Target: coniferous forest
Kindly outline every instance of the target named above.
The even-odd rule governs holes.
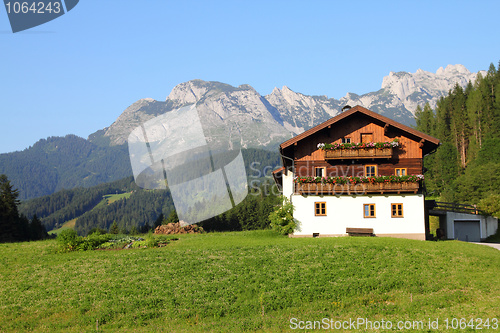
[[[108,231],[114,223],[123,232],[128,232],[132,230],[146,230],[158,224],[159,216],[168,216],[175,210],[172,198],[168,190],[145,190],[138,187],[131,176],[120,180],[87,188],[79,187],[72,189],[65,189],[52,194],[21,202],[18,211],[27,216],[37,215],[49,231],[60,227],[65,223],[76,218],[75,229],[80,235],[85,235],[97,228]],[[245,149],[243,152],[249,183],[250,192],[246,199],[228,212],[205,221],[201,224],[206,231],[241,230],[261,229],[269,225],[267,217],[275,205],[280,202],[277,189],[272,186],[269,173],[279,165],[279,153],[255,149]],[[119,200],[106,200],[105,195],[123,195]],[[198,204],[199,209],[210,207],[210,202]]]
[[[478,204],[480,208],[490,214],[500,215],[500,63],[498,68],[491,64],[487,73],[484,77],[480,74],[473,85],[470,81],[465,89],[457,85],[450,91],[448,96],[440,99],[434,111],[429,105],[425,105],[423,109],[418,107],[416,114],[417,129],[441,140],[441,144],[435,153],[424,158],[424,166],[428,170],[425,175],[426,181],[427,195],[443,201],[459,203]]]
[[[18,198],[19,194],[18,190],[13,187],[6,175],[0,175],[0,242],[9,242],[33,240],[40,240],[48,237],[46,230],[38,217],[34,214],[31,222],[26,216],[19,213],[18,208],[19,202]]]

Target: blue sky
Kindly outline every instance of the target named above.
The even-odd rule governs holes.
[[[111,124],[123,110],[138,99],[149,97],[163,101],[175,85],[193,79],[213,80],[235,85],[250,84],[262,95],[269,94],[273,88],[286,85],[295,91],[310,95],[325,95],[338,99],[348,92],[361,94],[378,90],[385,75],[392,71],[414,72],[419,68],[432,72],[449,64],[462,64],[474,72],[488,68],[490,63],[499,64],[500,52],[498,17],[500,10],[500,1],[236,1],[154,1],[109,0],[103,1],[81,0],[79,4],[64,16],[30,30],[12,34],[4,6],[0,8],[0,129],[0,153],[25,149],[41,138],[74,134],[84,137]]]

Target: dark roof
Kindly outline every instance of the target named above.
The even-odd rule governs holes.
[[[273,171],[272,173],[275,174],[282,172],[285,168],[283,166]]]
[[[285,167],[280,167],[272,172],[272,175],[275,182],[279,189],[281,193],[282,191],[283,181],[282,176],[283,178],[283,172],[285,169]]]
[[[389,118],[376,113],[358,105],[354,107],[300,134],[282,143],[279,148],[284,149],[311,135],[335,123],[356,113],[362,113],[370,117],[378,120],[393,127],[397,128],[402,131],[439,146],[439,140],[431,136],[426,134],[407,126],[397,122]]]

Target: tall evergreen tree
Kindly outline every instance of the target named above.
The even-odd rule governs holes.
[[[162,212],[155,221],[154,224],[153,229],[155,229],[159,226],[162,225],[162,224],[164,220],[164,215]]]
[[[18,197],[19,195],[18,191],[13,186],[8,179],[6,175],[0,175],[0,242],[24,240],[24,234],[20,218],[17,207],[19,203]]]
[[[176,211],[174,208],[167,219],[163,221],[163,224],[174,223],[180,222]]]
[[[48,237],[48,235],[45,228],[42,224],[40,220],[40,218],[39,220],[36,214],[35,214],[32,219],[30,225],[30,239],[33,240],[37,240],[44,239]]]
[[[117,221],[114,221],[109,230],[109,233],[112,234],[118,234],[119,232],[119,228],[116,222]]]
[[[416,122],[416,129],[430,135],[435,135],[435,123],[436,121],[434,113],[429,103],[426,103],[423,110],[422,110],[420,106],[417,106],[417,111],[415,112]]]

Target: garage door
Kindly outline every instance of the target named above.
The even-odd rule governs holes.
[[[454,221],[454,238],[462,241],[473,242],[480,242],[480,224],[479,220],[473,220],[469,221]]]

